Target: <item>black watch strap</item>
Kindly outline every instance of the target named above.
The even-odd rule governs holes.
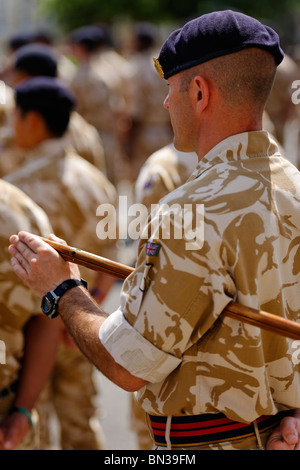
[[[87,283],[85,280],[81,279],[80,280],[76,279],[69,279],[65,281],[64,281],[58,286],[53,290],[54,294],[58,297],[61,298],[63,294],[72,288],[81,285],[87,288]]]

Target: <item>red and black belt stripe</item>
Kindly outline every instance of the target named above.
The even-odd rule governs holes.
[[[232,440],[255,435],[255,430],[253,422],[249,424],[230,420],[221,412],[216,414],[205,414],[189,416],[188,415],[180,416],[172,416],[169,437],[172,447],[193,446],[217,442]],[[167,417],[158,415],[147,414],[149,423],[151,427],[155,444],[161,446],[167,446],[166,437]],[[261,416],[256,421],[258,429],[261,432],[268,430],[277,424],[283,417],[291,414],[291,410],[283,411],[271,416]]]

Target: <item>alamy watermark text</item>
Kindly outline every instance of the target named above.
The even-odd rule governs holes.
[[[185,240],[185,249],[190,250],[201,249],[204,242],[204,204],[184,204],[183,206],[175,203],[171,205],[165,204],[155,204],[151,205],[150,216],[147,207],[142,204],[135,203],[129,206],[127,196],[119,196],[118,210],[112,204],[102,204],[97,208],[96,215],[101,218],[96,227],[96,232],[99,239],[118,239],[122,240],[130,238],[132,240],[155,238],[156,239],[180,239]]]

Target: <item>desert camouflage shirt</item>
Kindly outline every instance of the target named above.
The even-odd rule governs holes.
[[[46,212],[53,227],[54,232],[57,236],[66,240],[69,245],[112,259],[116,258],[116,241],[112,240],[101,234],[102,239],[97,236],[97,226],[101,218],[96,216],[99,204],[110,204],[115,208],[117,203],[117,195],[115,189],[102,172],[72,151],[65,147],[64,139],[51,139],[44,142],[35,149],[27,153],[25,164],[14,172],[7,175],[5,179],[20,188],[34,200]],[[85,271],[85,277],[92,276],[92,271]]]
[[[94,165],[100,170],[106,172],[106,167],[104,150],[101,138],[97,130],[82,117],[75,110],[71,115],[69,125],[67,130],[61,138],[65,140],[65,145],[73,149],[74,152]],[[1,125],[1,116],[0,118],[0,177],[2,178],[14,171],[24,164],[26,157],[21,149],[16,146],[13,128],[11,124]],[[13,114],[11,111],[11,120]]]
[[[11,265],[11,258],[8,252],[9,238],[12,234],[17,233],[22,229],[41,236],[48,237],[52,230],[48,219],[45,214],[36,204],[17,188],[0,179],[0,241],[1,245],[0,254],[0,347],[1,354],[0,373],[0,390],[13,383],[18,377],[23,355],[24,337],[23,328],[32,315],[40,313],[40,299],[35,296],[15,274]]]
[[[115,116],[115,112],[113,104],[112,91],[104,79],[98,63],[97,57],[92,57],[90,60],[80,65],[74,78],[71,83],[71,88],[75,95],[77,105],[75,110],[97,129],[103,139],[104,148],[107,137],[115,139],[117,135]]]
[[[119,132],[117,122],[117,115],[119,110],[115,109],[116,96],[114,90],[109,86],[103,76],[98,59],[97,54],[79,66],[76,74],[70,85],[70,86],[76,97],[76,110],[85,120],[96,128],[101,138],[105,156],[106,170],[109,177],[113,182],[115,170],[111,168],[122,155],[122,151],[119,140]]]
[[[186,182],[198,163],[198,159],[196,153],[184,153],[176,150],[173,144],[170,144],[153,153],[148,159],[147,159],[140,172],[135,185],[135,202],[143,204],[150,210],[152,204],[156,204],[161,198]]]
[[[169,206],[190,204],[195,221],[197,205],[204,204],[204,242],[194,249],[187,249],[187,239],[165,238],[157,236],[156,230],[149,238],[141,238],[136,269],[124,282],[120,308],[109,316],[100,330],[100,339],[115,360],[135,375],[150,382],[138,392],[138,400],[147,412],[166,415],[196,414],[222,412],[233,420],[250,422],[260,416],[274,414],[283,408],[300,408],[300,368],[295,341],[220,315],[225,306],[232,300],[254,308],[260,308],[295,321],[300,320],[299,303],[300,260],[299,256],[300,224],[300,175],[297,169],[279,154],[277,145],[266,131],[238,134],[221,142],[201,160],[187,183],[166,196],[161,202]]]

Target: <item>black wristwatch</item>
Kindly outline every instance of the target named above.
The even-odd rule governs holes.
[[[82,280],[74,279],[68,279],[62,283],[53,290],[50,291],[43,297],[41,305],[42,312],[50,319],[56,318],[59,314],[58,310],[58,302],[65,292],[74,287],[82,285],[87,289],[88,288],[86,280],[80,279]]]

